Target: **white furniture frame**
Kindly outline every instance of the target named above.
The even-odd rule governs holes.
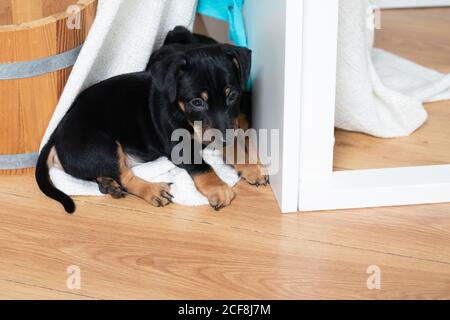
[[[333,163],[337,40],[339,4],[337,0],[246,0],[246,16],[250,46],[254,51],[254,91],[256,110],[254,120],[255,127],[268,129],[277,128],[281,129],[281,159],[280,172],[271,178],[272,187],[279,202],[282,212],[308,211],[448,202],[450,202],[450,165],[386,169],[345,171],[333,172]]]

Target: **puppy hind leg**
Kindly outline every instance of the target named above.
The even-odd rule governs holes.
[[[170,193],[170,185],[166,183],[150,183],[143,180],[133,174],[132,170],[128,167],[125,154],[119,143],[118,145],[117,152],[119,161],[120,181],[120,185],[129,193],[143,199],[147,202],[156,207],[162,207],[172,203],[173,196]]]
[[[112,178],[100,177],[96,179],[97,184],[98,182],[100,192],[103,194],[107,194],[111,195],[113,199],[119,199],[125,197],[126,193],[122,186]]]

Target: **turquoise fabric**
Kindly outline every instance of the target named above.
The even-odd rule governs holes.
[[[244,0],[199,0],[198,7],[198,12],[203,15],[222,20],[229,23],[230,33],[230,37],[234,44],[238,46],[247,47],[248,45],[243,14],[243,8]]]

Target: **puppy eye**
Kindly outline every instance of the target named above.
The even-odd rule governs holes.
[[[200,98],[196,98],[196,99],[191,100],[189,104],[196,109],[206,109],[206,104],[204,100]]]
[[[239,98],[239,96],[240,96],[238,91],[234,90],[230,92],[227,98],[227,100],[228,104],[232,104],[236,102]]]

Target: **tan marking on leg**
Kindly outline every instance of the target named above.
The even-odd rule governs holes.
[[[209,96],[208,92],[205,91],[201,93],[201,96],[204,101],[208,101],[209,97]]]
[[[178,103],[179,108],[180,108],[184,113],[186,108],[185,107],[185,103],[180,101]]]
[[[171,203],[173,197],[170,193],[170,186],[166,183],[150,183],[145,181],[134,175],[131,169],[127,166],[126,161],[126,156],[120,144],[118,144],[119,167],[120,173],[121,185],[125,188],[127,192],[143,199],[154,206],[159,207],[167,205]]]
[[[194,182],[197,188],[201,193],[207,197],[210,204],[215,210],[219,210],[231,204],[232,200],[235,198],[235,194],[231,187],[230,187],[219,178],[213,170],[203,173],[193,176]]]
[[[249,150],[249,142],[247,138],[245,142],[245,146],[241,147],[245,150],[237,150],[240,146],[236,139],[235,140],[233,146],[234,150],[229,150],[232,148],[226,148],[223,150],[223,154],[225,161],[233,166],[240,176],[242,178],[250,184],[257,186],[263,185],[265,186],[269,184],[269,178],[266,173],[264,168],[261,164],[256,154],[254,157],[250,157]],[[238,158],[241,152],[244,151],[244,159]],[[252,158],[257,159],[257,163],[251,163]],[[226,155],[233,151],[232,157]],[[254,147],[252,150],[256,150]]]

